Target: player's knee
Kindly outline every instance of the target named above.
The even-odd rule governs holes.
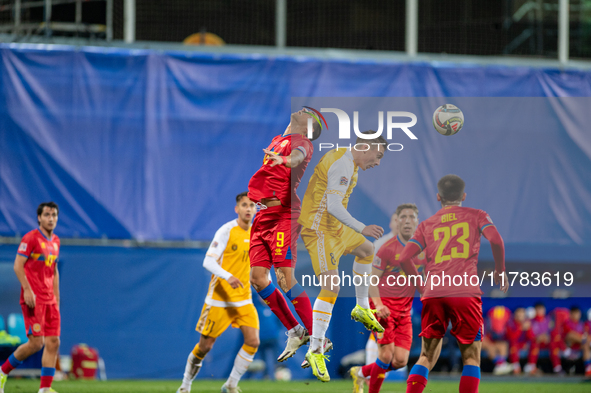
[[[257,337],[251,337],[249,338],[245,338],[244,344],[248,346],[256,349],[259,347],[260,343],[260,339]]]
[[[362,259],[370,256],[374,254],[374,248],[373,243],[370,242],[366,240],[359,248],[357,254],[358,257]]]
[[[53,350],[58,350],[60,345],[60,338],[58,337],[47,337],[45,340],[45,344],[48,349]]]
[[[31,349],[36,352],[40,351],[44,346],[45,345],[43,337],[29,336],[29,339],[28,344]]]
[[[406,358],[404,357],[395,357],[391,363],[393,368],[396,369],[398,369],[406,366],[408,362]]]

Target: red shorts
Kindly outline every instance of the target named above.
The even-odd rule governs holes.
[[[388,318],[380,318],[379,321],[385,330],[383,333],[373,333],[378,344],[384,345],[394,343],[395,346],[410,350],[412,342],[412,321],[409,314],[403,315],[396,312],[392,312]]]
[[[250,267],[261,266],[269,269],[273,266],[278,267],[290,267],[295,268],[297,257],[296,245],[301,229],[301,225],[297,223],[298,215],[292,215],[291,209],[278,205],[257,212],[251,228],[250,247],[249,255],[250,257]]]
[[[61,319],[59,310],[56,304],[38,304],[33,308],[28,307],[26,304],[21,304],[25,325],[27,335],[48,337],[55,336],[60,336],[60,321]]]
[[[462,344],[470,344],[476,341],[480,341],[484,332],[482,310],[482,302],[480,298],[470,297],[446,297],[442,298],[430,298],[421,300],[423,304],[422,317],[422,330],[419,336],[429,339],[443,339],[450,321],[452,325],[451,334]]]

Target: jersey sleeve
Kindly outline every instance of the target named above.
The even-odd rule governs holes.
[[[481,210],[478,213],[478,218],[477,216],[478,222],[478,226],[480,230],[481,234],[485,228],[490,226],[494,226],[494,225],[491,218],[490,217],[485,211]]]
[[[417,228],[414,235],[413,236],[409,241],[409,243],[413,243],[419,246],[422,253],[422,251],[424,251],[427,245],[425,241],[424,232],[424,223],[420,223]]]
[[[341,158],[332,163],[327,173],[327,194],[336,194],[342,197],[345,196],[354,171],[353,165]]]
[[[231,226],[227,224],[223,226],[215,233],[214,238],[207,251],[206,256],[212,257],[218,260],[223,254],[227,245],[229,238]]]
[[[18,249],[17,254],[25,257],[28,259],[30,256],[35,245],[36,239],[32,236],[30,234],[26,234],[22,239]]]
[[[389,263],[391,254],[387,248],[386,247],[382,247],[376,254],[374,257],[373,264],[372,266],[377,269],[383,271],[385,270]]]
[[[300,138],[295,138],[292,142],[292,147],[291,145],[292,150],[298,150],[304,155],[304,159],[305,159],[312,156],[313,152],[313,145],[309,139],[305,137],[298,137]]]

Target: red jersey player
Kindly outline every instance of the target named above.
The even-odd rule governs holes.
[[[451,333],[455,336],[459,344],[464,366],[459,387],[459,393],[477,393],[480,380],[480,357],[483,320],[481,294],[478,280],[472,281],[473,276],[477,276],[477,266],[481,235],[485,236],[490,242],[495,262],[495,283],[501,282],[501,291],[506,292],[508,288],[508,280],[505,272],[504,249],[503,240],[485,211],[460,206],[467,196],[464,192],[465,182],[457,175],[447,175],[439,179],[437,199],[443,207],[434,215],[419,225],[413,237],[404,249],[400,257],[400,264],[407,275],[419,275],[411,258],[424,250],[426,257],[425,273],[427,278],[422,299],[423,306],[422,315],[422,347],[419,359],[412,369],[407,381],[407,393],[422,393],[426,385],[428,374],[438,360],[444,335],[450,320],[452,325]],[[457,281],[458,276],[463,282]]]
[[[8,373],[18,366],[27,358],[40,350],[45,346],[42,359],[41,379],[39,393],[55,392],[51,389],[60,341],[59,280],[59,275],[56,262],[59,254],[60,240],[53,232],[57,224],[59,208],[53,201],[38,205],[37,214],[39,228],[31,231],[22,238],[15,261],[14,268],[16,275],[22,286],[20,301],[25,323],[28,341],[17,348],[2,366],[0,372],[0,393],[4,393],[4,386],[6,382]]]
[[[398,234],[382,245],[374,258],[372,275],[380,278],[377,287],[371,286],[369,290],[371,309],[376,309],[376,315],[385,332],[377,334],[376,340],[378,344],[378,357],[375,362],[362,367],[353,367],[350,372],[354,382],[355,391],[363,393],[364,379],[370,377],[369,386],[369,393],[375,393],[379,392],[387,371],[401,368],[407,365],[412,341],[412,330],[411,311],[415,288],[414,283],[406,281],[406,277],[399,264],[399,257],[407,243],[413,235],[418,225],[418,207],[414,204],[402,204],[397,207],[395,214],[397,218],[397,228],[392,230]],[[419,267],[425,255],[421,254],[418,258],[413,258],[412,262]]]
[[[308,342],[312,327],[312,307],[307,294],[295,279],[293,272],[297,258],[296,245],[301,227],[297,222],[301,208],[301,203],[296,191],[313,153],[313,145],[307,136],[309,118],[315,135],[310,139],[315,140],[320,134],[322,126],[319,118],[323,115],[309,108],[291,114],[291,121],[284,133],[274,138],[268,148],[263,150],[265,154],[262,166],[250,179],[248,196],[260,209],[255,217],[251,231],[250,246],[251,282],[255,289],[288,331],[287,346],[277,360],[281,362],[293,356],[298,348]],[[274,266],[279,286],[291,301],[305,328],[298,323],[282,295],[269,279],[269,270]]]

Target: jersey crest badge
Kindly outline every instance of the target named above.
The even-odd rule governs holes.
[[[348,185],[349,180],[344,176],[342,177],[341,177],[340,181],[340,185],[344,185],[344,186]]]
[[[234,243],[231,247],[232,251],[236,251],[237,249],[237,245],[235,244]]]
[[[288,140],[284,140],[280,145],[280,147],[283,147],[287,145],[289,141]]]

